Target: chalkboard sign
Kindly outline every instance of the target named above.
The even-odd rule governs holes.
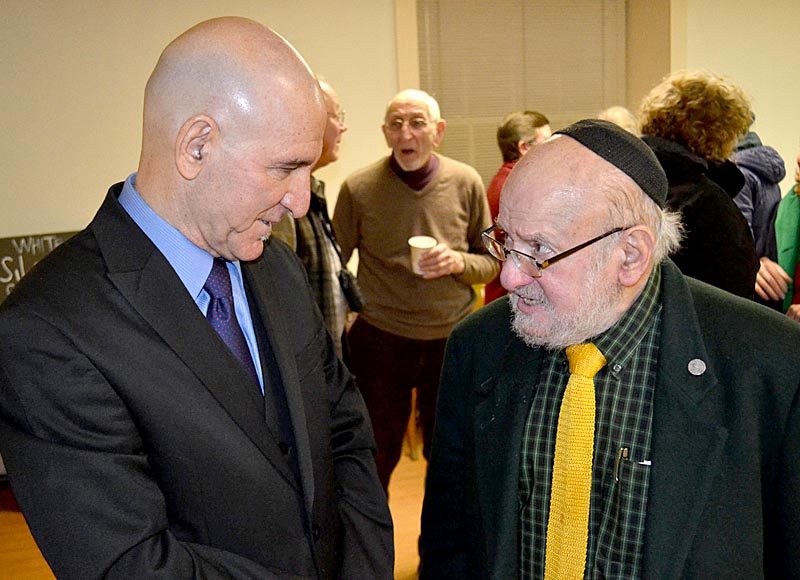
[[[59,245],[78,232],[63,232],[59,233],[25,236],[0,239],[0,303],[4,300],[23,276],[40,260]]]

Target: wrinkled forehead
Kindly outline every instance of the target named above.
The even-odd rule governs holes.
[[[568,192],[589,190],[601,175],[611,166],[596,154],[576,141],[566,136],[557,135],[543,141],[539,146],[532,149],[516,163],[507,181],[508,187],[516,192],[538,195],[553,195],[564,194]]]
[[[395,118],[414,117],[424,117],[427,121],[431,118],[428,106],[424,101],[414,100],[396,100],[391,102],[387,108],[385,116],[387,120]]]
[[[602,210],[605,199],[599,192],[598,184],[611,166],[594,153],[568,137],[556,136],[528,152],[516,165],[509,176],[501,193],[498,223],[508,231],[535,228],[563,228],[586,219]]]

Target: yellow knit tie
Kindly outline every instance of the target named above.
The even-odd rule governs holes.
[[[566,352],[571,372],[560,408],[553,466],[550,506],[546,539],[545,580],[578,580],[584,577],[586,558],[594,441],[595,413],[595,393],[593,376],[607,363],[605,357],[592,342],[567,347]]]

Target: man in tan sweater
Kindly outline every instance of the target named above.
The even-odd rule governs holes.
[[[422,90],[406,90],[395,96],[388,106],[382,129],[392,154],[347,177],[341,188],[333,220],[342,249],[343,261],[347,261],[356,247],[359,251],[358,281],[367,303],[349,332],[351,366],[369,410],[378,447],[377,466],[385,489],[401,454],[402,442],[411,409],[411,388],[417,388],[425,457],[429,454],[438,385],[446,339],[453,325],[469,313],[476,298],[471,285],[489,282],[499,269],[481,243],[481,232],[492,224],[482,182],[474,168],[433,152],[443,139],[446,123],[440,116],[438,102]],[[407,239],[416,235],[432,235],[438,242],[420,261],[421,276],[413,273]]]

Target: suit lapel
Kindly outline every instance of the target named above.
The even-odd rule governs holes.
[[[668,261],[663,268],[662,297],[664,306],[657,386],[655,390],[652,433],[652,466],[645,529],[645,576],[656,578],[680,578],[683,569],[714,480],[717,476],[728,431],[716,417],[720,416],[716,407],[719,403],[715,393],[718,381],[703,340],[688,287],[672,263]]]
[[[518,565],[517,519],[519,511],[519,464],[522,438],[534,388],[538,380],[542,354],[540,350],[529,348],[516,338],[511,338],[498,364],[496,374],[476,387],[475,424],[475,454],[478,484],[482,507],[484,534],[487,544],[488,569],[495,571],[493,578],[506,578],[515,575]]]
[[[252,385],[252,381],[205,319],[168,262],[115,201],[119,191],[111,190],[92,227],[108,267],[108,276],[121,294],[196,376],[275,468],[295,487],[295,480],[278,446],[278,442],[267,428],[261,408],[263,404]]]
[[[304,407],[296,360],[293,353],[288,347],[291,328],[278,298],[280,294],[275,286],[275,280],[280,280],[282,276],[278,266],[271,261],[269,256],[265,255],[260,260],[242,265],[245,278],[261,317],[270,342],[280,373],[293,430],[298,461],[307,513],[311,514],[314,498],[314,482],[311,452]]]

